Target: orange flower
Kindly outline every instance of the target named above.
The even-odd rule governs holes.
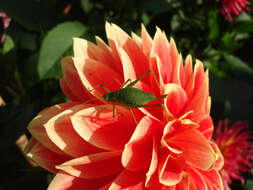
[[[215,131],[215,141],[219,147],[222,154],[224,158],[224,165],[220,173],[222,177],[224,185],[225,190],[230,190],[229,185],[231,185],[233,179],[241,181],[242,185],[245,181],[242,172],[250,172],[253,165],[253,143],[249,140],[253,138],[253,133],[248,130],[247,122],[237,122],[233,124],[229,125],[229,120],[225,120],[219,122]]]
[[[74,57],[67,57],[62,60],[63,77],[60,82],[63,91],[73,102],[65,103],[45,109],[29,124],[28,128],[33,136],[27,148],[28,155],[43,167],[57,174],[50,185],[48,190],[79,189],[108,189],[112,190],[123,189],[140,189],[203,190],[213,189],[218,190],[224,189],[218,170],[222,167],[222,157],[216,145],[210,141],[213,130],[213,124],[210,115],[210,102],[208,80],[208,72],[204,72],[202,61],[197,60],[193,72],[191,55],[187,57],[184,66],[182,57],[178,52],[173,39],[168,41],[165,34],[158,28],[153,40],[142,25],[141,38],[132,32],[132,37],[129,36],[116,25],[107,23],[106,29],[109,46],[104,43],[100,38],[96,36],[96,44],[74,37]],[[148,75],[135,85],[136,88],[152,93],[156,96],[167,94],[166,98],[154,101],[149,104],[164,104],[164,106],[134,108],[135,117],[126,107],[116,106],[114,118],[112,105],[106,102],[102,97],[106,91],[98,85],[102,84],[112,91],[117,90],[127,79],[136,80],[149,69],[153,70],[159,82],[159,87],[152,75]]]
[[[248,0],[221,0],[221,5],[220,10],[221,12],[229,22],[232,22],[233,18],[233,14],[234,15],[238,16],[240,14],[244,11],[249,11],[248,2]],[[216,0],[218,1],[220,0]]]

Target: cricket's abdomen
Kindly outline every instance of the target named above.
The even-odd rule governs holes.
[[[147,104],[151,101],[155,99],[155,96],[151,93],[135,88],[124,88],[117,91],[111,92],[111,95],[112,101],[117,103],[120,105],[127,107],[132,107],[132,108],[136,107],[140,107]]]

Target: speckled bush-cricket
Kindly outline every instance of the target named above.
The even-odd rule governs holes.
[[[168,95],[162,95],[157,97],[153,94],[137,88],[133,87],[134,85],[149,73],[151,72],[159,88],[160,88],[157,80],[152,70],[147,70],[149,71],[145,72],[142,76],[135,80],[131,82],[130,79],[123,83],[119,90],[113,91],[112,92],[107,88],[104,85],[100,84],[98,84],[108,92],[103,95],[104,100],[105,100],[110,103],[111,101],[113,104],[113,118],[115,115],[115,104],[117,104],[121,106],[129,108],[132,112],[131,108],[146,107],[163,106],[163,104],[159,104],[147,105],[150,101],[157,100],[165,98]]]

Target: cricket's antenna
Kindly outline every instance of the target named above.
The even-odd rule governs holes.
[[[99,86],[100,86],[105,90],[108,92],[112,92],[102,84],[99,84]]]
[[[98,84],[97,86],[96,84],[96,87],[88,91],[90,91],[91,92],[95,90],[100,86],[105,90],[108,92],[112,92],[102,84]]]
[[[127,85],[126,84],[126,89],[128,87],[132,87],[143,78],[150,72],[152,72],[150,69],[149,70],[142,75],[142,76],[135,80],[131,82]]]
[[[159,89],[161,92],[161,89],[157,79],[155,75],[153,70],[149,69],[151,73],[152,71],[152,74]]]

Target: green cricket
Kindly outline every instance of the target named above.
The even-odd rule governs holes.
[[[146,107],[163,106],[163,104],[159,104],[147,105],[150,101],[157,100],[165,98],[168,95],[162,95],[158,97],[157,97],[153,94],[137,88],[132,87],[150,72],[151,72],[159,88],[160,88],[157,80],[152,70],[149,70],[142,75],[142,76],[135,80],[131,82],[129,78],[125,83],[124,81],[123,85],[119,88],[121,89],[112,92],[107,88],[103,85],[101,84],[98,85],[108,92],[103,95],[103,99],[109,103],[113,103],[113,118],[115,115],[115,104],[125,107],[129,108],[132,113],[132,108]]]

